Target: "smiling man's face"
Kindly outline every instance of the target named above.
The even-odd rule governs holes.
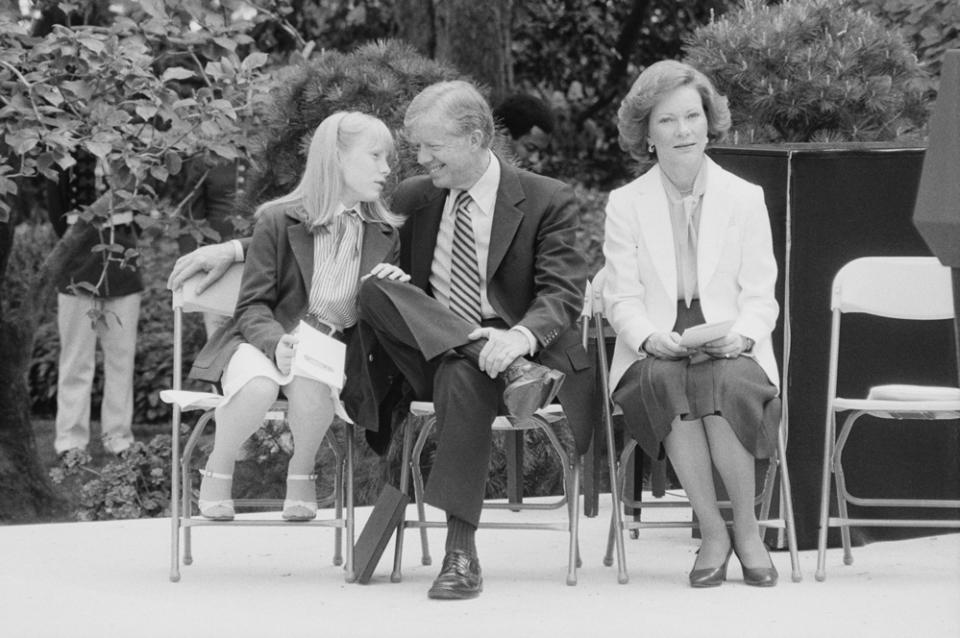
[[[464,135],[454,133],[453,125],[437,111],[425,114],[417,119],[407,131],[407,138],[417,150],[417,160],[427,171],[434,185],[440,188],[466,190],[475,184],[486,168],[489,155],[487,149],[481,145],[482,135],[477,131]]]

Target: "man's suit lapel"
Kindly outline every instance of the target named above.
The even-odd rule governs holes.
[[[501,162],[501,174],[493,216],[487,266],[486,279],[488,283],[492,280],[512,243],[523,217],[523,213],[517,205],[524,200],[525,195],[516,171],[505,163]]]
[[[313,236],[308,230],[305,224],[301,222],[293,224],[287,227],[287,235],[290,246],[301,273],[302,279],[308,292],[311,285],[314,266],[314,253]]]
[[[424,290],[428,290],[432,262],[447,191],[436,189],[431,187],[425,195],[424,199],[420,206],[411,213],[408,223],[412,224],[411,236],[413,247],[411,254],[411,274],[412,283]]]

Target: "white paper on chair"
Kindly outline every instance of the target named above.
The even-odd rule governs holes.
[[[183,410],[211,409],[216,407],[222,401],[223,397],[217,393],[179,390],[164,390],[160,392],[160,399],[167,403],[177,405]]]
[[[243,263],[235,263],[219,279],[214,282],[199,295],[196,291],[197,284],[203,278],[203,274],[198,274],[185,281],[180,289],[174,291],[174,299],[175,305],[179,302],[185,312],[207,312],[227,316],[231,316],[237,303],[243,268]]]
[[[679,345],[689,348],[697,348],[709,342],[723,337],[728,334],[734,323],[731,319],[728,321],[705,323],[689,327],[684,331],[680,338]]]
[[[316,380],[337,389],[342,389],[345,377],[346,344],[317,330],[306,323],[301,321],[295,333],[298,339],[289,377],[300,376]]]

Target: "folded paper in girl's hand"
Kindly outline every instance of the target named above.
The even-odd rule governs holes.
[[[345,378],[345,365],[346,345],[342,342],[319,331],[302,320],[294,333],[299,337],[291,369],[291,375],[307,377],[324,383],[336,389],[342,389]]]

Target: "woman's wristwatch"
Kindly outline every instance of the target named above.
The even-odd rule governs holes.
[[[748,353],[751,352],[755,344],[754,340],[749,337],[743,336],[743,348],[742,352]]]

